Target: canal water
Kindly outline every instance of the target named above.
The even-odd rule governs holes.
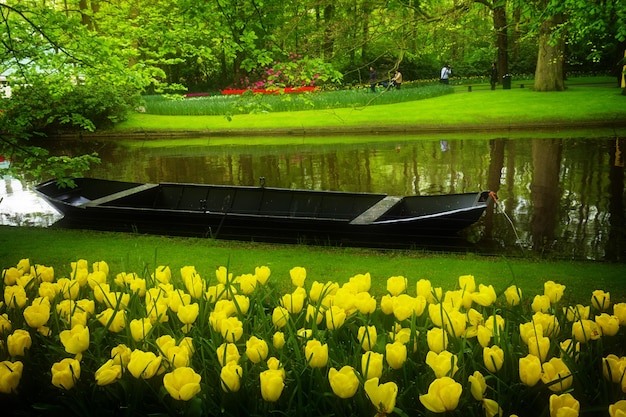
[[[338,137],[266,139],[261,138],[137,139],[116,139],[56,142],[51,153],[73,155],[97,152],[103,162],[89,171],[88,176],[118,180],[149,182],[179,182],[248,185],[256,185],[263,176],[267,186],[306,189],[386,193],[392,195],[425,195],[468,192],[488,189],[497,192],[500,201],[489,208],[479,223],[465,231],[461,237],[472,249],[482,253],[516,255],[532,252],[564,259],[580,259],[622,261],[626,258],[625,196],[624,189],[624,155],[626,139],[609,135],[591,139],[518,138],[480,139],[431,138],[404,136],[396,137],[374,137],[369,141],[362,138]],[[31,209],[31,213],[6,215],[10,189],[22,186],[6,179],[0,193],[6,201],[0,204],[3,224],[32,224],[40,219],[43,226],[55,222],[59,215],[44,207],[28,190],[23,192],[30,200],[22,205]]]

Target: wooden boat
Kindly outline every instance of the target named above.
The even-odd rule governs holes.
[[[114,181],[90,178],[77,178],[75,188],[60,188],[53,179],[37,186],[34,190],[63,214],[62,227],[158,234],[289,243],[343,244],[354,246],[406,246],[431,238],[451,236],[478,221],[487,206],[490,193],[486,191],[473,193],[427,196],[392,196],[383,194],[285,189],[260,186],[234,186],[168,183],[157,184]]]

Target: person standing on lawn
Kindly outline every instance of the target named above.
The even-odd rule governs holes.
[[[447,64],[442,68],[440,76],[440,82],[443,84],[448,85],[449,83],[449,78],[452,72],[451,68],[449,64]]]
[[[372,92],[376,92],[377,76],[375,69],[372,67],[370,67],[370,78],[369,76],[370,83],[370,87]]]
[[[498,77],[498,73],[497,68],[495,63],[496,62],[492,63],[491,72],[490,82],[491,86],[491,90],[495,90],[497,82]]]
[[[396,89],[400,89],[402,84],[402,75],[400,71],[396,69],[395,72],[395,74],[392,80],[392,85],[394,85]]]

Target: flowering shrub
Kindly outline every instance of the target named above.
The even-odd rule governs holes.
[[[342,74],[334,69],[332,65],[319,58],[311,58],[307,56],[302,56],[291,52],[285,61],[275,61],[270,65],[252,71],[247,75],[240,78],[234,87],[224,90],[230,92],[239,90],[265,92],[269,91],[287,89],[287,92],[298,92],[311,91],[308,89],[302,89],[302,87],[318,87],[328,82],[335,83],[339,83],[342,78]]]
[[[237,276],[222,266],[208,279],[189,265],[174,273],[165,265],[141,276],[133,272],[111,273],[106,262],[73,261],[68,277],[59,277],[55,268],[23,261],[2,271],[0,313],[0,408],[24,413],[92,415],[146,415],[155,413],[185,415],[266,415],[275,411],[287,415],[435,415],[441,413],[463,416],[535,415],[574,416],[581,414],[624,416],[626,412],[626,303],[612,303],[610,292],[594,291],[584,305],[565,302],[565,285],[547,280],[543,294],[530,296],[514,285],[498,293],[491,285],[477,284],[473,275],[460,276],[458,288],[444,290],[423,279],[412,285],[404,276],[388,277],[387,294],[375,298],[370,292],[370,274],[354,275],[345,283],[315,281],[308,285],[306,270],[298,266],[289,271],[293,291],[277,295],[270,280],[271,270],[264,266]]]

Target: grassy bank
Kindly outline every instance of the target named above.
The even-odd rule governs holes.
[[[392,129],[418,130],[475,126],[489,126],[517,128],[525,125],[557,123],[564,127],[583,122],[603,122],[621,125],[626,118],[625,98],[619,88],[601,85],[573,85],[563,92],[553,93],[536,93],[527,88],[467,91],[467,86],[456,87],[456,93],[424,100],[381,105],[373,98],[367,106],[335,109],[238,115],[231,118],[223,116],[166,116],[136,113],[109,133],[120,133],[138,131],[203,131],[208,133],[231,132],[250,132],[256,129],[297,133],[324,130],[350,131],[355,129],[376,132]]]
[[[532,257],[516,258],[482,257],[470,254],[429,253],[418,251],[385,251],[364,249],[278,245],[199,239],[194,239],[55,229],[0,227],[0,269],[14,266],[21,258],[30,258],[31,262],[55,267],[55,273],[66,277],[70,272],[70,263],[79,259],[85,259],[92,263],[103,259],[109,263],[112,273],[135,272],[141,276],[153,271],[156,266],[168,265],[176,276],[183,266],[194,265],[203,278],[215,281],[215,270],[221,266],[227,267],[236,275],[254,272],[255,267],[265,265],[272,270],[271,280],[280,288],[290,287],[289,270],[296,266],[306,267],[309,282],[329,280],[344,283],[357,274],[370,272],[372,279],[372,294],[385,295],[387,278],[399,275],[405,276],[413,288],[418,279],[430,279],[434,285],[447,289],[456,288],[459,275],[473,274],[478,282],[492,284],[499,293],[514,283],[528,292],[541,293],[544,281],[551,280],[565,284],[569,294],[579,302],[588,303],[591,292],[599,288],[612,292],[616,300],[626,299],[623,289],[626,265],[593,262],[541,261]]]

